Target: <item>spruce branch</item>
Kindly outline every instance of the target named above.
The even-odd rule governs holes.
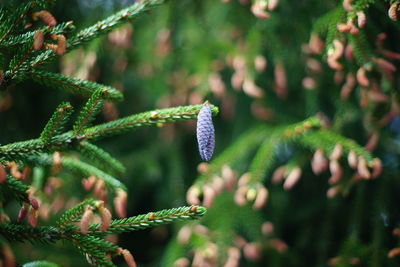
[[[140,215],[122,219],[114,220],[113,219],[109,227],[106,231],[99,231],[99,224],[93,224],[89,229],[89,234],[106,235],[104,234],[129,232],[137,230],[145,229],[167,224],[177,221],[184,221],[189,220],[198,219],[203,216],[207,211],[205,207],[199,206],[184,206],[182,207],[162,210],[157,212],[152,212],[145,214]]]
[[[199,112],[203,105],[196,105],[192,106],[183,106],[171,108],[150,111],[133,115],[85,129],[83,133],[82,137],[86,139],[96,140],[103,137],[122,133],[140,127],[158,125],[166,123],[170,123],[192,119],[196,119]],[[218,112],[218,108],[212,105],[211,104],[212,114],[215,116]]]
[[[340,144],[343,148],[344,152],[349,153],[347,152],[353,151],[359,156],[363,157],[367,162],[367,163],[371,163],[373,159],[372,155],[362,147],[353,140],[347,138],[328,130],[319,130],[303,136],[299,140],[299,142],[306,147],[311,148],[315,150],[319,148],[322,148],[326,154],[330,154],[333,150],[336,144]]]
[[[97,167],[101,169],[105,169],[110,172],[116,174],[121,175],[125,172],[125,168],[122,163],[113,157],[107,152],[99,147],[88,142],[85,141],[80,143],[78,147],[79,152],[91,160],[91,162],[95,163]]]
[[[93,166],[78,159],[66,157],[61,157],[60,165],[64,168],[73,171],[78,172],[86,176],[93,175],[100,179],[104,181],[106,185],[110,187],[114,190],[121,189],[125,191],[127,190],[125,186],[116,178]],[[53,159],[50,155],[46,154],[41,154],[40,156],[32,157],[29,160],[37,163],[38,164],[48,165],[49,166],[53,164]]]
[[[100,110],[104,101],[104,96],[107,92],[106,89],[97,89],[92,95],[87,102],[84,107],[81,111],[73,127],[73,132],[74,136],[77,136],[81,134],[83,130],[87,127],[98,113]]]
[[[349,40],[353,48],[353,52],[358,65],[362,66],[366,63],[370,62],[371,57],[372,53],[372,49],[369,46],[369,44],[366,38],[364,31],[360,30],[359,34],[355,35],[351,35],[351,34],[348,36]]]
[[[94,206],[95,204],[95,200],[93,199],[88,199],[83,201],[74,207],[70,209],[63,213],[61,217],[57,220],[56,225],[59,228],[63,228],[68,224],[79,221],[87,205]]]
[[[71,158],[63,157],[61,161],[62,166],[68,169],[78,171],[88,176],[93,175],[100,179],[104,181],[106,185],[110,186],[113,190],[121,189],[125,191],[127,191],[126,187],[117,179],[114,177],[91,165],[80,160]]]
[[[68,50],[75,48],[77,46],[92,40],[99,36],[107,33],[119,26],[136,17],[149,9],[159,5],[163,3],[163,0],[142,0],[144,1],[139,1],[132,5],[126,8],[121,10],[105,19],[85,29],[84,29],[68,40]]]
[[[272,136],[265,136],[265,139],[258,150],[254,158],[251,163],[249,170],[250,174],[250,178],[248,184],[253,185],[253,184],[262,183],[264,177],[266,177],[266,173],[271,170],[275,161],[275,149],[279,143],[279,138],[273,134]]]
[[[94,236],[77,234],[72,236],[68,238],[79,250],[83,255],[88,257],[92,263],[97,266],[116,266],[112,262],[108,255],[117,253],[116,252],[119,247],[103,239]]]
[[[232,145],[213,160],[209,163],[207,171],[199,176],[194,183],[194,185],[201,186],[204,184],[207,184],[212,177],[212,174],[219,172],[224,164],[233,164],[237,160],[241,159],[249,154],[266,134],[269,130],[264,126],[257,126],[259,127],[254,127],[240,136],[233,145]]]
[[[338,7],[336,8],[331,10],[316,20],[314,24],[313,25],[312,32],[320,35],[323,34],[328,31],[329,27],[330,24],[334,22],[338,23],[338,13],[341,13],[342,11],[342,7]]]
[[[12,33],[17,26],[27,14],[30,10],[37,5],[43,6],[45,5],[45,1],[41,1],[31,0],[32,1],[27,1],[16,8],[4,9],[1,10],[1,13],[6,12],[11,12],[12,15],[8,15],[5,20],[0,27],[0,44]]]
[[[16,35],[12,35],[10,36],[1,43],[0,44],[0,49],[4,50],[16,47],[31,41],[32,39],[33,41],[34,36],[37,31],[37,30],[33,31],[30,31],[22,34]],[[70,33],[73,29],[74,31],[75,27],[71,21],[68,22],[64,22],[59,24],[54,27],[49,27],[45,26],[40,28],[39,30],[43,32],[44,35],[48,34],[52,34],[56,35],[61,34],[65,34]]]
[[[24,203],[29,203],[28,193],[27,192],[29,188],[30,187],[26,185],[21,182],[21,181],[16,179],[12,176],[11,175],[7,175],[7,179],[5,181],[0,187],[4,187],[6,188],[13,193],[13,195],[21,204]]]
[[[65,125],[68,121],[73,111],[72,106],[68,103],[61,103],[57,108],[53,115],[48,122],[45,127],[40,136],[41,141],[42,140],[46,143],[50,141],[53,137],[61,133],[62,132]]]
[[[121,92],[116,89],[112,87],[76,78],[70,77],[57,73],[53,73],[42,71],[32,70],[28,72],[27,71],[26,76],[42,85],[52,87],[58,88],[78,95],[86,96],[90,96],[97,90],[105,90],[104,98],[111,101],[122,100],[123,96]]]
[[[133,5],[121,10],[107,18],[87,28],[82,30],[78,33],[67,40],[66,53],[72,50],[78,46],[90,41],[102,35],[107,33],[130,20],[131,20],[154,7],[155,7],[163,3],[163,0],[145,0],[141,1],[138,1]],[[56,57],[56,54],[52,51],[46,51],[41,54],[32,60],[30,63],[31,68],[35,68],[43,64]]]
[[[0,235],[7,239],[9,241],[23,242],[28,241],[32,243],[42,242],[43,243],[52,243],[62,238],[62,233],[55,228],[56,227],[49,226],[35,227],[31,227],[26,225],[10,223],[2,223],[0,226]]]
[[[183,106],[144,112],[88,128],[84,130],[82,135],[78,136],[74,136],[72,131],[56,136],[50,141],[48,143],[44,143],[40,138],[5,145],[0,147],[0,159],[7,160],[24,160],[27,156],[36,155],[45,152],[64,151],[74,147],[84,140],[96,140],[105,137],[126,132],[130,130],[146,126],[159,125],[165,123],[170,123],[192,119],[196,119],[198,113],[203,105],[195,105],[193,106]],[[215,116],[218,112],[218,107],[211,105],[212,113]]]

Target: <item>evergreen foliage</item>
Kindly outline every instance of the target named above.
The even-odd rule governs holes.
[[[0,9],[0,197],[0,254],[3,266],[79,266],[83,264],[114,266],[120,264],[119,256],[132,266],[169,266],[396,266],[400,252],[399,235],[398,192],[400,117],[398,89],[400,0],[354,0],[328,1],[246,0],[141,0],[123,6],[117,1],[92,1],[90,5],[83,1],[11,0]],[[193,121],[197,120],[198,152]]]

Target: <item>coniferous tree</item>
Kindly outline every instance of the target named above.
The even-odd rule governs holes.
[[[334,1],[232,0],[175,1],[143,0],[93,24],[95,7],[86,13],[75,14],[85,3],[13,1],[2,9],[0,20],[1,85],[0,118],[5,127],[0,133],[0,172],[2,195],[2,254],[5,262],[12,262],[10,246],[22,241],[50,243],[54,251],[63,239],[63,254],[74,255],[66,248],[70,243],[86,256],[88,262],[97,265],[111,265],[110,256],[122,255],[128,264],[134,265],[128,248],[141,263],[153,266],[396,266],[399,253],[399,216],[397,211],[399,114],[398,101],[398,31],[399,1],[355,0]],[[199,217],[203,219],[170,226],[175,235],[166,237],[165,228],[140,236],[120,235],[121,246],[108,241],[111,235]],[[54,257],[39,257],[42,244],[31,257],[15,251],[18,264],[37,258],[63,264]],[[214,146],[214,132],[206,100],[210,100],[211,114],[216,116],[216,153],[208,163],[198,163],[209,159]],[[199,113],[198,132],[200,156],[196,150],[194,126],[191,122]],[[40,88],[40,102],[22,100],[32,94],[32,88]],[[45,115],[50,119],[42,125],[32,125],[32,121]],[[38,261],[26,266],[52,266],[50,262]],[[108,208],[112,203],[118,219],[112,220]],[[184,207],[147,213],[173,206]],[[149,131],[143,126],[154,126],[160,127]],[[134,137],[127,132],[139,128]],[[140,212],[147,214],[125,218]],[[131,200],[126,211],[128,195]],[[27,224],[21,219],[28,216]],[[130,115],[145,110],[152,111]]]

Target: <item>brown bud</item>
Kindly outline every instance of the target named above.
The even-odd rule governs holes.
[[[400,53],[397,53],[392,51],[386,50],[382,50],[382,55],[383,53],[384,57],[392,60],[400,60]]]
[[[30,202],[30,206],[31,205],[33,209],[38,210],[39,208],[39,203],[38,201],[34,196],[30,195],[28,197]]]
[[[273,10],[278,6],[279,2],[279,0],[269,0],[268,3],[268,10]]]
[[[112,216],[110,211],[105,207],[104,208],[104,204],[103,204],[98,207],[98,210],[102,218],[102,222],[100,227],[100,231],[105,231],[108,229],[111,222]]]
[[[341,64],[335,59],[328,57],[327,62],[329,67],[335,70],[341,70],[343,69],[343,65]]]
[[[23,220],[26,216],[27,213],[29,209],[29,207],[27,203],[23,203],[23,204],[20,210],[17,218],[17,222],[19,222]]]
[[[351,168],[356,169],[358,164],[357,156],[355,152],[352,150],[350,150],[348,154],[348,163]]]
[[[42,48],[44,40],[44,35],[42,31],[40,30],[39,30],[35,32],[34,39],[33,48],[34,50],[38,50]]]
[[[104,199],[106,196],[106,189],[104,180],[100,179],[97,179],[96,183],[94,187],[93,194],[97,197],[101,199]]]
[[[10,170],[10,174],[15,178],[17,179],[21,179],[22,177],[22,173],[19,171],[18,166],[15,162],[9,162],[8,167],[9,165]]]
[[[193,205],[198,205],[200,204],[200,200],[199,197],[201,193],[200,188],[196,185],[192,185],[188,190],[186,194],[186,200],[188,204]]]
[[[231,258],[236,259],[240,259],[240,252],[239,248],[235,247],[229,247],[227,251],[228,257]]]
[[[269,241],[269,245],[278,252],[281,253],[287,251],[288,247],[288,246],[283,240],[279,239],[270,239]]]
[[[30,209],[28,215],[28,224],[32,227],[36,227],[37,223],[38,214],[38,210],[34,209]]]
[[[273,223],[268,221],[269,222],[264,222],[261,227],[261,231],[264,235],[268,235],[273,233],[274,229],[274,227]]]
[[[125,261],[129,267],[135,267],[137,266],[133,256],[130,252],[129,250],[125,249],[124,248],[121,252],[121,254],[122,254]]]
[[[261,258],[261,249],[259,244],[255,243],[247,243],[243,248],[244,255],[247,260],[251,261],[255,261]]]
[[[267,189],[263,186],[259,185],[257,189],[257,193],[256,198],[253,204],[253,208],[256,209],[261,209],[266,203],[268,199],[269,193]]]
[[[178,259],[174,262],[174,267],[188,267],[190,263],[190,261],[186,258],[183,257]]]
[[[224,188],[225,185],[224,182],[223,178],[222,178],[218,176],[214,176],[212,180],[212,182],[211,186],[214,191],[216,195],[220,194]]]
[[[378,132],[373,132],[370,136],[367,143],[364,147],[367,151],[372,151],[376,146],[379,140],[379,136]]]
[[[7,179],[7,174],[5,168],[1,163],[0,166],[0,183],[4,183]]]
[[[400,236],[400,229],[399,228],[395,228],[394,230],[393,228],[392,234],[395,236]]]
[[[234,195],[234,200],[236,204],[240,206],[244,206],[246,203],[247,202],[245,197],[247,193],[248,189],[248,187],[246,186],[240,186],[236,191]]]
[[[367,166],[366,161],[363,157],[360,156],[358,161],[357,170],[361,177],[367,179],[371,178],[371,175],[369,171]]]
[[[208,169],[208,165],[209,167],[208,163],[204,162],[200,162],[202,163],[198,164],[197,169],[198,172],[202,174],[206,172]]]
[[[301,168],[297,167],[296,167],[292,169],[285,180],[284,185],[283,183],[283,188],[286,190],[290,190],[299,180],[301,176],[302,172]]]
[[[52,170],[53,175],[54,175],[60,172],[61,168],[62,161],[61,157],[61,153],[57,151],[53,153],[53,159],[52,157],[53,161]]]
[[[341,185],[337,185],[337,186],[330,187],[327,192],[327,197],[331,199],[335,197],[339,192],[341,188]]]
[[[120,189],[117,189],[116,193],[116,197],[114,199],[114,205],[115,211],[118,217],[121,218],[125,218],[126,216],[127,195],[127,194],[124,190]]]
[[[346,12],[351,12],[352,10],[352,6],[351,4],[352,0],[343,0],[343,7]]]
[[[225,188],[228,190],[232,190],[236,181],[237,178],[235,173],[231,168],[229,165],[223,165],[221,170],[221,174],[224,181]]]
[[[274,172],[272,176],[272,183],[277,184],[281,182],[284,178],[284,175],[286,170],[286,166],[282,166],[278,168],[274,171]]]
[[[253,80],[249,79],[245,79],[243,83],[243,92],[247,94],[249,96],[253,98],[262,98],[264,94],[263,90],[255,84]]]
[[[387,255],[388,258],[393,258],[398,256],[399,254],[400,256],[400,247],[396,247],[398,248],[394,248],[389,251]]]
[[[203,188],[203,205],[207,208],[211,207],[212,204],[214,200],[216,195],[214,190],[211,186],[207,185],[204,185]]]
[[[328,168],[328,161],[325,157],[322,149],[320,148],[316,150],[313,156],[313,158],[311,162],[311,166],[314,173],[314,174],[318,175],[324,171]]]
[[[94,185],[96,183],[97,179],[95,176],[92,175],[87,178],[82,180],[82,184],[85,191],[89,191]]]
[[[57,26],[56,25],[57,23],[55,18],[53,17],[51,13],[45,10],[41,10],[43,11],[36,12],[32,14],[32,18],[35,20],[37,20],[39,18],[47,25],[51,27]]]
[[[311,77],[306,77],[304,78],[303,78],[302,82],[302,86],[306,89],[311,90],[315,88],[316,84],[315,85],[315,80]]]
[[[349,98],[350,94],[351,93],[353,89],[356,84],[356,80],[353,74],[352,73],[348,73],[346,77],[346,81],[344,85],[342,86],[341,91],[341,99],[346,100]]]
[[[336,144],[330,156],[330,160],[339,160],[341,158],[343,150],[343,148],[341,144]]]
[[[340,23],[337,25],[337,29],[338,31],[343,33],[347,33],[351,31],[351,25],[349,25],[344,23]]]
[[[179,231],[177,235],[177,239],[178,243],[184,245],[188,244],[189,241],[191,236],[192,236],[192,231],[190,227],[188,226],[183,226]]]
[[[366,75],[366,71],[365,68],[362,67],[358,69],[356,76],[358,82],[361,86],[368,87],[369,85],[370,84],[368,79]]]
[[[90,222],[93,217],[93,209],[90,205],[86,206],[85,210],[82,216],[80,224],[80,230],[82,234],[86,235],[88,231]]]
[[[274,79],[275,85],[274,90],[277,96],[282,99],[286,97],[287,95],[287,83],[286,72],[284,66],[281,62],[277,62],[275,65],[274,70]]]
[[[254,60],[254,64],[256,71],[260,72],[264,71],[267,65],[267,61],[264,56],[260,55],[257,55]]]
[[[311,52],[317,54],[321,54],[324,48],[324,44],[322,40],[321,40],[317,34],[312,34],[309,41],[309,46],[311,50]]]
[[[244,71],[235,71],[231,78],[231,83],[232,87],[236,90],[240,90],[242,87],[244,81],[245,75]]]
[[[257,18],[262,19],[268,19],[270,17],[269,13],[265,11],[265,9],[261,4],[260,6],[260,1],[256,1],[252,4],[251,9],[252,12]]]
[[[56,52],[56,54],[60,56],[64,54],[66,49],[66,45],[67,45],[65,36],[61,34],[59,35],[57,35],[57,48],[55,52]]]
[[[375,58],[371,59],[377,64],[382,71],[389,72],[395,72],[397,70],[396,66],[391,63],[388,61],[382,58]]]
[[[372,178],[376,178],[377,177],[381,174],[382,170],[382,163],[380,159],[376,158],[375,157],[372,161],[372,168],[373,168],[371,176]]]
[[[341,166],[337,160],[332,160],[329,165],[330,171],[332,175],[329,180],[329,184],[334,184],[338,182],[341,178],[343,174],[343,171]]]
[[[388,11],[388,15],[391,20],[396,21],[397,21],[399,17],[398,6],[398,2],[393,2],[395,3],[392,3]]]
[[[205,236],[209,235],[209,230],[206,226],[199,224],[197,224],[196,226],[195,224],[194,231],[197,235],[201,235]]]
[[[14,254],[10,247],[7,245],[3,244],[1,248],[2,256],[3,256],[2,263],[5,264],[1,266],[8,267],[15,267],[16,265],[15,255]]]
[[[357,21],[358,27],[363,28],[365,26],[366,22],[366,16],[364,12],[362,11],[360,11],[356,13],[357,17]]]
[[[239,187],[247,185],[247,184],[250,179],[251,175],[248,171],[247,173],[245,173],[239,178],[238,185]]]

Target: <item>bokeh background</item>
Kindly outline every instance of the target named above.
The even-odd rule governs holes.
[[[259,19],[251,11],[251,1],[183,0],[169,0],[164,4],[122,27],[63,56],[48,66],[48,70],[113,86],[124,93],[124,101],[117,103],[106,103],[94,124],[153,109],[201,103],[207,100],[220,108],[220,113],[214,120],[216,132],[216,156],[235,144],[240,135],[259,124],[275,127],[297,122],[321,113],[334,130],[364,146],[370,139],[369,117],[381,118],[396,105],[399,82],[396,71],[391,81],[378,76],[377,83],[389,99],[368,108],[360,106],[362,88],[357,85],[348,100],[341,99],[340,91],[345,81],[338,76],[357,71],[357,63],[343,58],[344,72],[333,70],[326,63],[326,51],[318,55],[310,55],[306,50],[312,33],[337,20],[322,22],[318,19],[341,5],[341,1],[296,1],[280,0],[277,8],[269,13],[269,19]],[[250,205],[242,207],[235,204],[232,192],[222,193],[214,202],[203,221],[188,225],[202,224],[208,228],[207,238],[219,248],[219,260],[216,266],[223,266],[224,249],[235,245],[240,234],[248,243],[259,244],[254,255],[242,253],[239,266],[400,266],[395,258],[387,258],[387,253],[399,244],[398,237],[391,235],[399,221],[400,184],[398,180],[399,156],[399,118],[393,115],[388,124],[373,130],[381,136],[372,153],[383,160],[384,172],[380,178],[362,181],[351,186],[333,198],[327,198],[329,171],[317,177],[311,172],[312,151],[302,150],[294,143],[281,143],[276,150],[275,168],[297,157],[301,163],[302,177],[293,189],[287,190],[271,183],[272,172],[266,174],[264,185],[270,190],[268,204],[259,211],[253,211]],[[123,162],[128,171],[120,179],[129,189],[128,216],[186,204],[186,191],[199,175],[198,166],[201,162],[196,143],[195,120],[156,128],[146,128],[102,140],[96,143]],[[70,101],[77,110],[87,99],[26,81],[0,93],[9,105],[0,104],[0,143],[4,144],[37,137],[54,110],[62,101]],[[133,254],[139,266],[170,266],[179,257],[193,258],[195,249],[206,243],[205,238],[192,239],[188,244],[180,244],[176,237],[183,224],[177,224],[111,237]],[[57,1],[50,11],[59,22],[72,20],[77,29],[81,29],[134,2],[126,0]],[[64,266],[86,266],[86,262],[76,250],[68,244],[59,243],[54,245],[15,244],[13,248],[20,264],[34,259],[46,259]],[[368,18],[362,41],[372,48],[371,54],[378,54],[374,41],[379,32],[388,34],[384,46],[389,50],[397,51],[399,25],[387,17],[389,2],[377,1],[366,12]],[[64,201],[73,203],[90,195],[82,189],[77,178],[64,179],[63,191],[57,192]],[[244,146],[237,151],[246,151],[245,156],[234,162],[226,162],[238,177],[248,170],[257,148]],[[273,227],[273,232],[262,234],[261,224],[269,221]],[[343,177],[351,177],[352,171],[346,166]],[[121,258],[115,262],[125,266]],[[40,223],[51,224],[52,219]]]

